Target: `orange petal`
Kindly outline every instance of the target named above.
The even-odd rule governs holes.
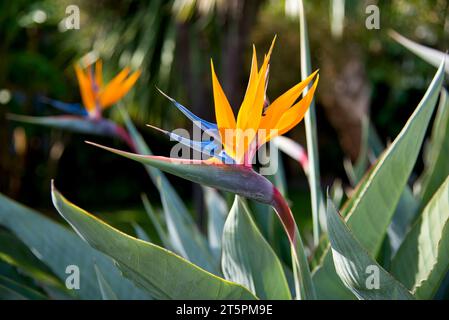
[[[100,59],[96,61],[95,68],[95,80],[98,87],[99,88],[101,88],[103,86],[102,69],[102,62]]]
[[[260,128],[268,130],[272,128],[279,120],[284,113],[290,108],[310,82],[315,76],[317,74],[318,70],[317,70],[304,80],[299,83],[290,89],[280,96],[266,109],[265,114],[261,121]]]
[[[114,102],[114,98],[116,94],[120,89],[121,84],[125,80],[128,75],[130,71],[130,67],[126,67],[107,84],[100,92],[100,102],[103,107],[112,105],[116,100]]]
[[[77,63],[75,66],[74,66],[79,85],[81,97],[83,101],[83,103],[85,107],[88,112],[95,110],[95,99],[91,84],[88,77],[80,67]]]
[[[125,80],[117,86],[117,90],[114,91],[116,92],[112,92],[108,95],[107,96],[107,100],[100,100],[101,105],[103,109],[104,109],[115,103],[124,97],[134,85],[140,76],[142,71],[138,70],[132,74]]]
[[[243,102],[238,114],[237,127],[240,130],[237,130],[237,151],[236,160],[239,164],[252,142],[259,127],[262,116],[263,106],[264,106],[266,85],[269,62],[275,39],[274,39],[268,54],[265,56],[263,64],[257,78],[254,95],[249,97]]]
[[[288,111],[283,114],[278,122],[275,127],[277,130],[277,134],[269,136],[266,140],[267,142],[275,136],[281,135],[287,132],[297,125],[303,118],[309,107],[313,99],[314,95],[319,80],[319,76],[318,74],[311,89],[307,93],[303,99],[302,99],[288,110]]]
[[[234,153],[234,145],[233,140],[229,135],[226,135],[224,131],[229,129],[234,130],[236,126],[235,116],[226,96],[217,78],[214,68],[212,60],[211,59],[212,82],[214,99],[216,120],[217,120],[217,124],[225,151],[232,157]]]

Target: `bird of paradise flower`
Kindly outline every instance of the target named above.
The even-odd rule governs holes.
[[[253,170],[251,162],[257,149],[275,137],[284,134],[293,128],[302,120],[312,101],[318,83],[319,77],[316,71],[280,96],[270,104],[266,102],[266,91],[270,59],[275,41],[274,39],[260,69],[258,67],[255,47],[253,45],[253,54],[248,86],[238,114],[236,118],[215,73],[213,62],[211,60],[212,83],[215,109],[216,123],[206,121],[195,115],[178,102],[166,95],[168,99],[198,127],[215,139],[211,141],[194,141],[170,132],[157,128],[175,140],[196,150],[207,154],[210,158],[203,160],[171,158],[148,155],[142,155],[123,151],[88,142],[88,143],[110,151],[117,154],[189,180],[198,183],[226,191],[270,205],[275,209],[285,229],[292,246],[292,255],[297,270],[309,270],[302,243],[293,215],[287,203],[280,193],[270,181]],[[309,276],[303,278],[300,291],[314,295],[314,290]],[[314,78],[312,86],[300,100],[300,96]]]

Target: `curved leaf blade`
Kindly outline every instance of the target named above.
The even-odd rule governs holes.
[[[248,288],[261,299],[291,299],[291,295],[285,275],[281,264],[275,253],[259,231],[245,203],[240,197],[236,196],[232,207],[227,217],[223,232],[223,244],[222,267],[225,277],[230,280],[239,283]]]
[[[375,165],[371,168],[366,181],[362,180],[360,188],[355,194],[355,198],[350,199],[350,208],[346,218],[347,223],[352,232],[362,245],[373,257],[377,254],[396,208],[419,153],[420,148],[441,88],[444,76],[444,62],[442,62],[423,98],[395,140],[381,156]],[[330,281],[340,281],[332,271],[333,267],[328,265],[316,268],[313,276],[315,281],[324,284]],[[325,257],[322,264],[329,263],[330,259]],[[325,286],[317,286],[317,289],[327,290]],[[326,296],[326,292],[320,291],[319,296]],[[339,290],[343,296],[348,296],[343,290]]]
[[[420,195],[423,207],[425,206],[444,181],[449,172],[448,158],[449,150],[449,98],[448,93],[443,87],[440,97],[440,102],[432,131],[430,142],[425,153],[425,169],[419,183]]]
[[[312,100],[309,108],[304,117],[307,145],[307,152],[309,159],[309,169],[308,178],[311,194],[311,200],[313,225],[314,244],[318,246],[320,234],[320,227],[319,223],[320,210],[323,206],[323,197],[321,189],[320,180],[319,158],[318,149],[315,106],[314,100]],[[299,0],[299,16],[300,34],[301,76],[302,80],[306,79],[312,72],[307,24],[303,1]],[[308,89],[306,88],[303,92],[303,96],[307,95]]]
[[[437,50],[417,43],[401,35],[395,31],[391,30],[389,35],[396,41],[415,54],[433,66],[438,68],[442,60],[449,61],[449,55]],[[449,76],[449,63],[445,67],[446,72]]]
[[[169,251],[153,244],[136,239],[121,232],[106,224],[85,211],[66,200],[56,189],[52,188],[52,196],[54,205],[63,218],[67,220],[80,236],[93,247],[105,253],[114,259],[118,268],[122,271],[125,276],[144,289],[157,299],[255,299],[254,295],[242,286],[219,278]]]
[[[411,300],[413,297],[402,284],[395,279],[377,263],[363,247],[351,232],[341,216],[338,213],[333,205],[332,201],[328,199],[326,212],[328,232],[331,245],[332,254],[336,272],[342,281],[359,299],[368,300],[389,300],[393,299],[406,300]]]
[[[431,299],[436,293],[440,285],[449,269],[449,176],[435,194],[425,208],[420,218],[407,235],[392,262],[392,273],[408,287],[414,293],[416,297],[423,299]]]
[[[58,223],[52,221],[44,216],[13,201],[0,194],[0,224],[10,230],[30,248],[34,254],[48,266],[60,279],[65,280],[68,275],[65,272],[68,265],[77,265],[80,269],[80,289],[75,291],[75,295],[83,299],[101,299],[101,294],[98,287],[97,280],[93,265],[94,261],[103,271],[105,277],[121,299],[148,299],[147,295],[138,289],[126,279],[122,278],[110,259],[101,253],[93,249],[79,238],[72,232]]]

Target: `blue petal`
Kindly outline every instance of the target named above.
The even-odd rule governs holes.
[[[157,88],[162,95],[163,95],[173,103],[180,111],[196,125],[201,129],[208,132],[210,135],[216,138],[219,138],[218,129],[216,124],[214,123],[209,122],[203,119],[202,119],[194,114],[185,107],[172,98],[170,97],[158,88]],[[217,137],[214,136],[217,135]]]
[[[84,107],[80,104],[76,103],[67,103],[60,101],[48,98],[44,96],[40,96],[42,97],[38,97],[39,102],[45,103],[52,106],[57,109],[68,113],[73,114],[84,116],[87,116],[88,114]]]
[[[192,149],[202,153],[210,157],[214,157],[227,164],[235,164],[235,160],[228,155],[226,153],[224,150],[221,150],[221,142],[218,144],[214,138],[214,140],[198,141],[192,140],[181,136],[172,132],[167,131],[150,125],[147,125],[161,132],[170,137],[171,140],[177,141],[182,144],[191,148]]]

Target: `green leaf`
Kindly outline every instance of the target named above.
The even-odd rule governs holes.
[[[394,255],[403,241],[413,222],[419,210],[419,203],[414,197],[410,188],[407,185],[404,189],[399,201],[395,212],[392,218],[391,223],[387,231],[392,253]]]
[[[162,172],[156,167],[149,165],[144,165],[147,171],[154,184],[158,189],[164,211],[164,216],[168,230],[168,239],[161,239],[167,247],[172,249],[190,261],[216,274],[220,274],[218,267],[212,254],[208,248],[206,240],[199,230],[185,205],[175,190]],[[151,155],[152,153],[142,137],[135,127],[125,109],[119,104],[119,109],[123,118],[136,150],[140,155]],[[167,242],[170,242],[169,247]]]
[[[24,273],[36,280],[47,285],[61,287],[63,284],[51,271],[48,267],[31,252],[28,247],[15,236],[5,230],[0,230],[0,259],[13,266],[19,269]]]
[[[447,175],[449,175],[449,164],[448,166],[449,157],[449,99],[447,91],[443,88],[441,92],[439,105],[432,130],[431,139],[425,151],[425,155],[424,160],[425,164],[425,168],[423,173],[419,180],[418,187],[423,208],[424,207],[443,182]]]
[[[424,96],[414,112],[394,141],[382,155],[376,164],[368,180],[348,215],[347,221],[348,225],[365,248],[373,255],[377,253],[405,186],[418,156],[430,120],[441,88],[444,76],[442,63]],[[369,225],[369,230],[365,227]]]
[[[332,253],[335,269],[341,280],[359,299],[368,300],[389,300],[393,299],[406,300],[413,299],[413,297],[403,285],[395,279],[377,263],[363,247],[351,232],[344,222],[342,217],[338,213],[333,205],[331,200],[328,200],[327,207],[327,221],[328,233],[331,245]]]
[[[314,99],[304,117],[307,145],[307,152],[309,160],[309,169],[308,178],[311,194],[311,198],[313,225],[314,244],[318,246],[320,234],[319,217],[323,199],[320,183],[320,172],[319,165],[318,144],[316,122],[315,104]],[[301,67],[301,77],[304,81],[312,72],[307,26],[303,1],[299,0],[299,15],[300,33]],[[307,87],[303,92],[303,96],[307,95]]]
[[[77,265],[80,270],[80,289],[72,292],[77,296],[84,299],[102,299],[93,265],[93,259],[103,271],[106,278],[121,299],[144,299],[148,296],[138,289],[130,282],[122,277],[108,257],[90,247],[72,232],[66,228],[40,214],[17,203],[0,194],[0,224],[10,230],[29,247],[32,252],[42,261],[63,281],[67,278],[66,267],[70,265]]]
[[[377,254],[382,244],[386,232],[416,160],[429,122],[435,106],[444,76],[442,63],[427,91],[411,117],[394,141],[382,155],[377,162],[370,170],[365,181],[360,182],[360,188],[350,200],[349,212],[346,217],[347,224],[355,236],[373,257]],[[323,285],[331,280],[338,281],[332,273],[332,266],[322,266],[315,270],[313,277],[315,282],[323,284],[316,287],[326,290]],[[330,263],[330,258],[323,258],[323,263]],[[319,296],[327,294],[324,292],[319,292]],[[325,281],[318,277],[325,277]],[[341,294],[346,295],[342,290]],[[323,271],[318,270],[323,267]]]
[[[125,234],[104,223],[92,215],[66,200],[54,187],[52,193],[53,202],[58,211],[80,235],[93,247],[103,252],[113,258],[117,266],[127,278],[150,293],[153,298],[161,299],[255,299],[254,295],[246,289],[239,285],[215,276],[171,252],[163,248],[150,243],[139,240]]]
[[[427,47],[423,45],[417,43],[407,38],[392,30],[390,30],[390,36],[399,43],[412,52],[433,66],[438,68],[443,60],[449,61],[449,55],[435,49]],[[449,75],[449,64],[445,64],[445,72]]]
[[[259,231],[246,205],[240,197],[236,196],[232,207],[229,213],[224,227],[223,238],[223,244],[222,267],[225,277],[230,280],[239,283],[248,288],[261,299],[291,299],[291,295],[285,275],[281,264],[275,253]]]
[[[221,254],[222,244],[223,231],[226,218],[229,210],[226,202],[215,189],[207,187],[203,187],[204,197],[205,202],[207,210],[207,226],[208,240],[210,248],[212,252],[217,259],[220,259]]]
[[[97,265],[95,264],[94,266],[98,281],[98,283],[102,296],[103,300],[118,300],[117,296],[116,295],[110,285],[104,277]]]
[[[426,206],[419,219],[407,235],[392,262],[392,273],[412,291],[416,297],[423,299],[430,299],[434,296],[438,289],[440,284],[449,270],[449,176]]]

